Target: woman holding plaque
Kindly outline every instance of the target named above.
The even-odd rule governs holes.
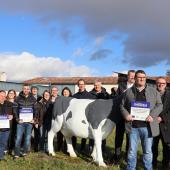
[[[10,130],[10,123],[9,121],[13,119],[12,110],[12,103],[7,101],[6,100],[6,92],[4,90],[0,90],[0,161],[4,160],[4,154],[5,156],[4,151],[6,150],[9,136]]]
[[[16,129],[17,123],[15,117],[10,121],[10,126],[11,126],[8,145],[8,150],[9,154],[13,154],[12,153],[13,148],[14,150],[15,144]],[[16,113],[17,106],[16,101],[15,103],[16,95],[16,91],[14,89],[10,89],[7,94],[6,100],[12,103],[13,109],[12,108],[14,114],[15,111]]]

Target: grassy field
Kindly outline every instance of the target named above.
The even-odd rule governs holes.
[[[126,163],[123,159],[119,165],[114,165],[111,160],[113,155],[114,147],[114,132],[108,137],[107,142],[107,151],[105,155],[104,154],[104,159],[105,161],[108,166],[107,168],[101,168],[94,164],[91,158],[92,157],[82,155],[78,153],[78,157],[76,158],[71,158],[67,155],[61,152],[57,152],[55,157],[51,157],[43,153],[30,153],[27,157],[23,158],[19,158],[19,159],[14,161],[12,157],[8,155],[6,157],[7,162],[1,161],[0,164],[0,170],[61,170],[101,170],[106,169],[111,170],[120,170],[125,169],[126,165]],[[137,170],[143,170],[141,154],[142,152],[140,147],[139,146],[138,161]],[[125,142],[124,140],[123,150],[124,152],[125,146]],[[161,153],[158,159],[161,160]],[[160,153],[161,151],[161,147],[159,147]],[[79,150],[79,146],[78,144],[78,149],[76,150]],[[158,165],[160,166],[160,162]]]

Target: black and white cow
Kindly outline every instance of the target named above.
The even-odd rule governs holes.
[[[96,163],[100,166],[106,166],[103,160],[101,145],[102,139],[104,139],[111,133],[113,128],[119,119],[119,115],[115,114],[113,109],[115,108],[114,101],[113,99],[106,100],[100,99],[95,100],[87,99],[77,99],[69,97],[64,97],[62,96],[57,98],[54,104],[52,124],[51,129],[48,134],[48,146],[49,154],[55,155],[53,146],[53,142],[54,136],[57,132],[61,130],[61,131],[65,137],[67,144],[67,150],[71,157],[76,157],[76,153],[73,151],[71,136],[75,136],[83,138],[90,138],[94,139],[94,148],[91,156]]]

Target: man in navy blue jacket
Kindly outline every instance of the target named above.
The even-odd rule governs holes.
[[[30,92],[30,89],[29,85],[25,84],[24,86],[23,84],[23,90],[16,99],[15,103],[16,102],[18,106],[17,111],[15,114],[17,122],[17,131],[15,147],[15,155],[14,157],[15,159],[19,157],[20,156],[26,156],[30,149],[30,141],[33,124],[34,124],[37,117],[36,104],[36,100]],[[25,132],[24,144],[23,153],[20,152],[21,144],[22,137],[24,132]]]

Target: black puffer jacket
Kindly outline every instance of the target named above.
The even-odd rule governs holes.
[[[33,110],[33,118],[37,119],[36,118],[37,116],[36,101],[36,100],[31,93],[30,93],[28,97],[24,97],[26,96],[22,93],[24,92],[20,92],[19,96],[17,97],[15,101],[17,104],[17,109],[15,115],[17,121],[19,118],[19,109],[26,108],[32,108]]]
[[[95,99],[110,99],[111,98],[109,94],[110,93],[107,93],[106,89],[102,87],[102,91],[99,93],[96,92],[94,88],[93,89],[92,91],[89,92],[94,96]]]
[[[79,99],[96,99],[96,97],[87,91],[85,90],[82,92],[80,92],[80,91],[74,94],[73,97]]]

